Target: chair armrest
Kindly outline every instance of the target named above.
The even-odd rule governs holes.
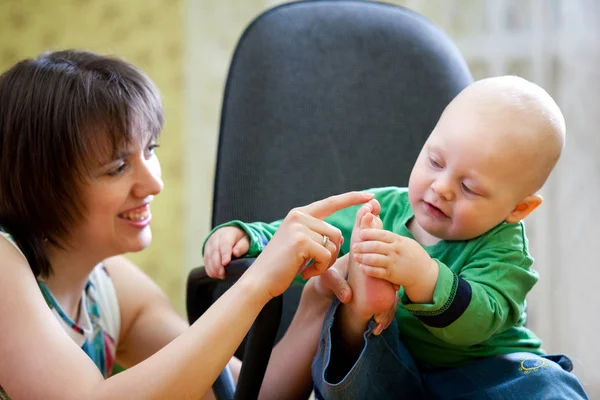
[[[193,324],[227,289],[233,285],[252,264],[256,258],[233,259],[226,268],[226,275],[225,279],[218,279],[209,277],[206,273],[204,266],[197,267],[190,271],[187,282],[186,299],[186,306],[189,324]]]
[[[282,297],[280,296],[269,301],[259,314],[236,355],[241,355],[243,359],[242,367],[233,399],[257,399],[279,327],[282,313],[283,304]],[[235,283],[250,266],[255,259],[235,259],[226,267],[226,279],[209,278],[203,266],[196,268],[189,273],[187,284],[186,303],[188,318],[190,325],[199,318],[210,306],[221,295]],[[219,399],[232,399],[232,383],[225,372],[219,376],[213,387]]]

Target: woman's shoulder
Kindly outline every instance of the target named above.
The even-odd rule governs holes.
[[[123,256],[116,256],[105,260],[103,264],[105,268],[105,273],[109,275],[114,286],[120,312],[121,316],[121,338],[126,335],[132,325],[143,310],[155,304],[157,300],[163,300],[167,298],[157,284],[134,263]]]
[[[0,227],[0,238],[4,238],[0,240],[0,241],[10,244],[10,248],[11,247],[17,250],[20,255],[25,259],[26,259],[25,255],[16,243],[13,238],[10,234],[6,232]],[[0,249],[0,254],[2,254],[4,250],[1,246]]]

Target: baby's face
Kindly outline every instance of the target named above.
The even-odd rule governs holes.
[[[519,125],[511,121],[510,116],[497,111],[481,115],[466,103],[449,106],[424,146],[414,166],[409,183],[409,199],[419,228],[435,238],[446,240],[469,240],[486,232],[506,219],[520,201],[528,194],[523,177],[527,175],[527,164],[524,149],[515,145],[510,139]]]

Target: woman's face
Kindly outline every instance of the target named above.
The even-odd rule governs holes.
[[[93,169],[91,176],[82,188],[82,197],[85,207],[83,220],[75,228],[68,242],[78,249],[88,251],[102,259],[115,255],[142,250],[150,244],[152,237],[150,228],[151,216],[150,207],[155,195],[159,194],[163,188],[160,164],[154,150],[157,146],[154,137],[129,144],[115,156]]]

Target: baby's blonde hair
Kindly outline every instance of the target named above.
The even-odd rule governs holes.
[[[516,127],[509,138],[503,139],[515,148],[520,147],[524,150],[516,153],[527,158],[528,168],[523,174],[527,181],[525,186],[529,194],[536,192],[544,185],[559,159],[565,144],[566,128],[564,118],[560,109],[552,97],[541,87],[525,79],[515,76],[502,76],[479,80],[468,87],[458,96],[473,97],[475,107],[480,109],[490,107],[489,111],[495,113],[501,112]]]

